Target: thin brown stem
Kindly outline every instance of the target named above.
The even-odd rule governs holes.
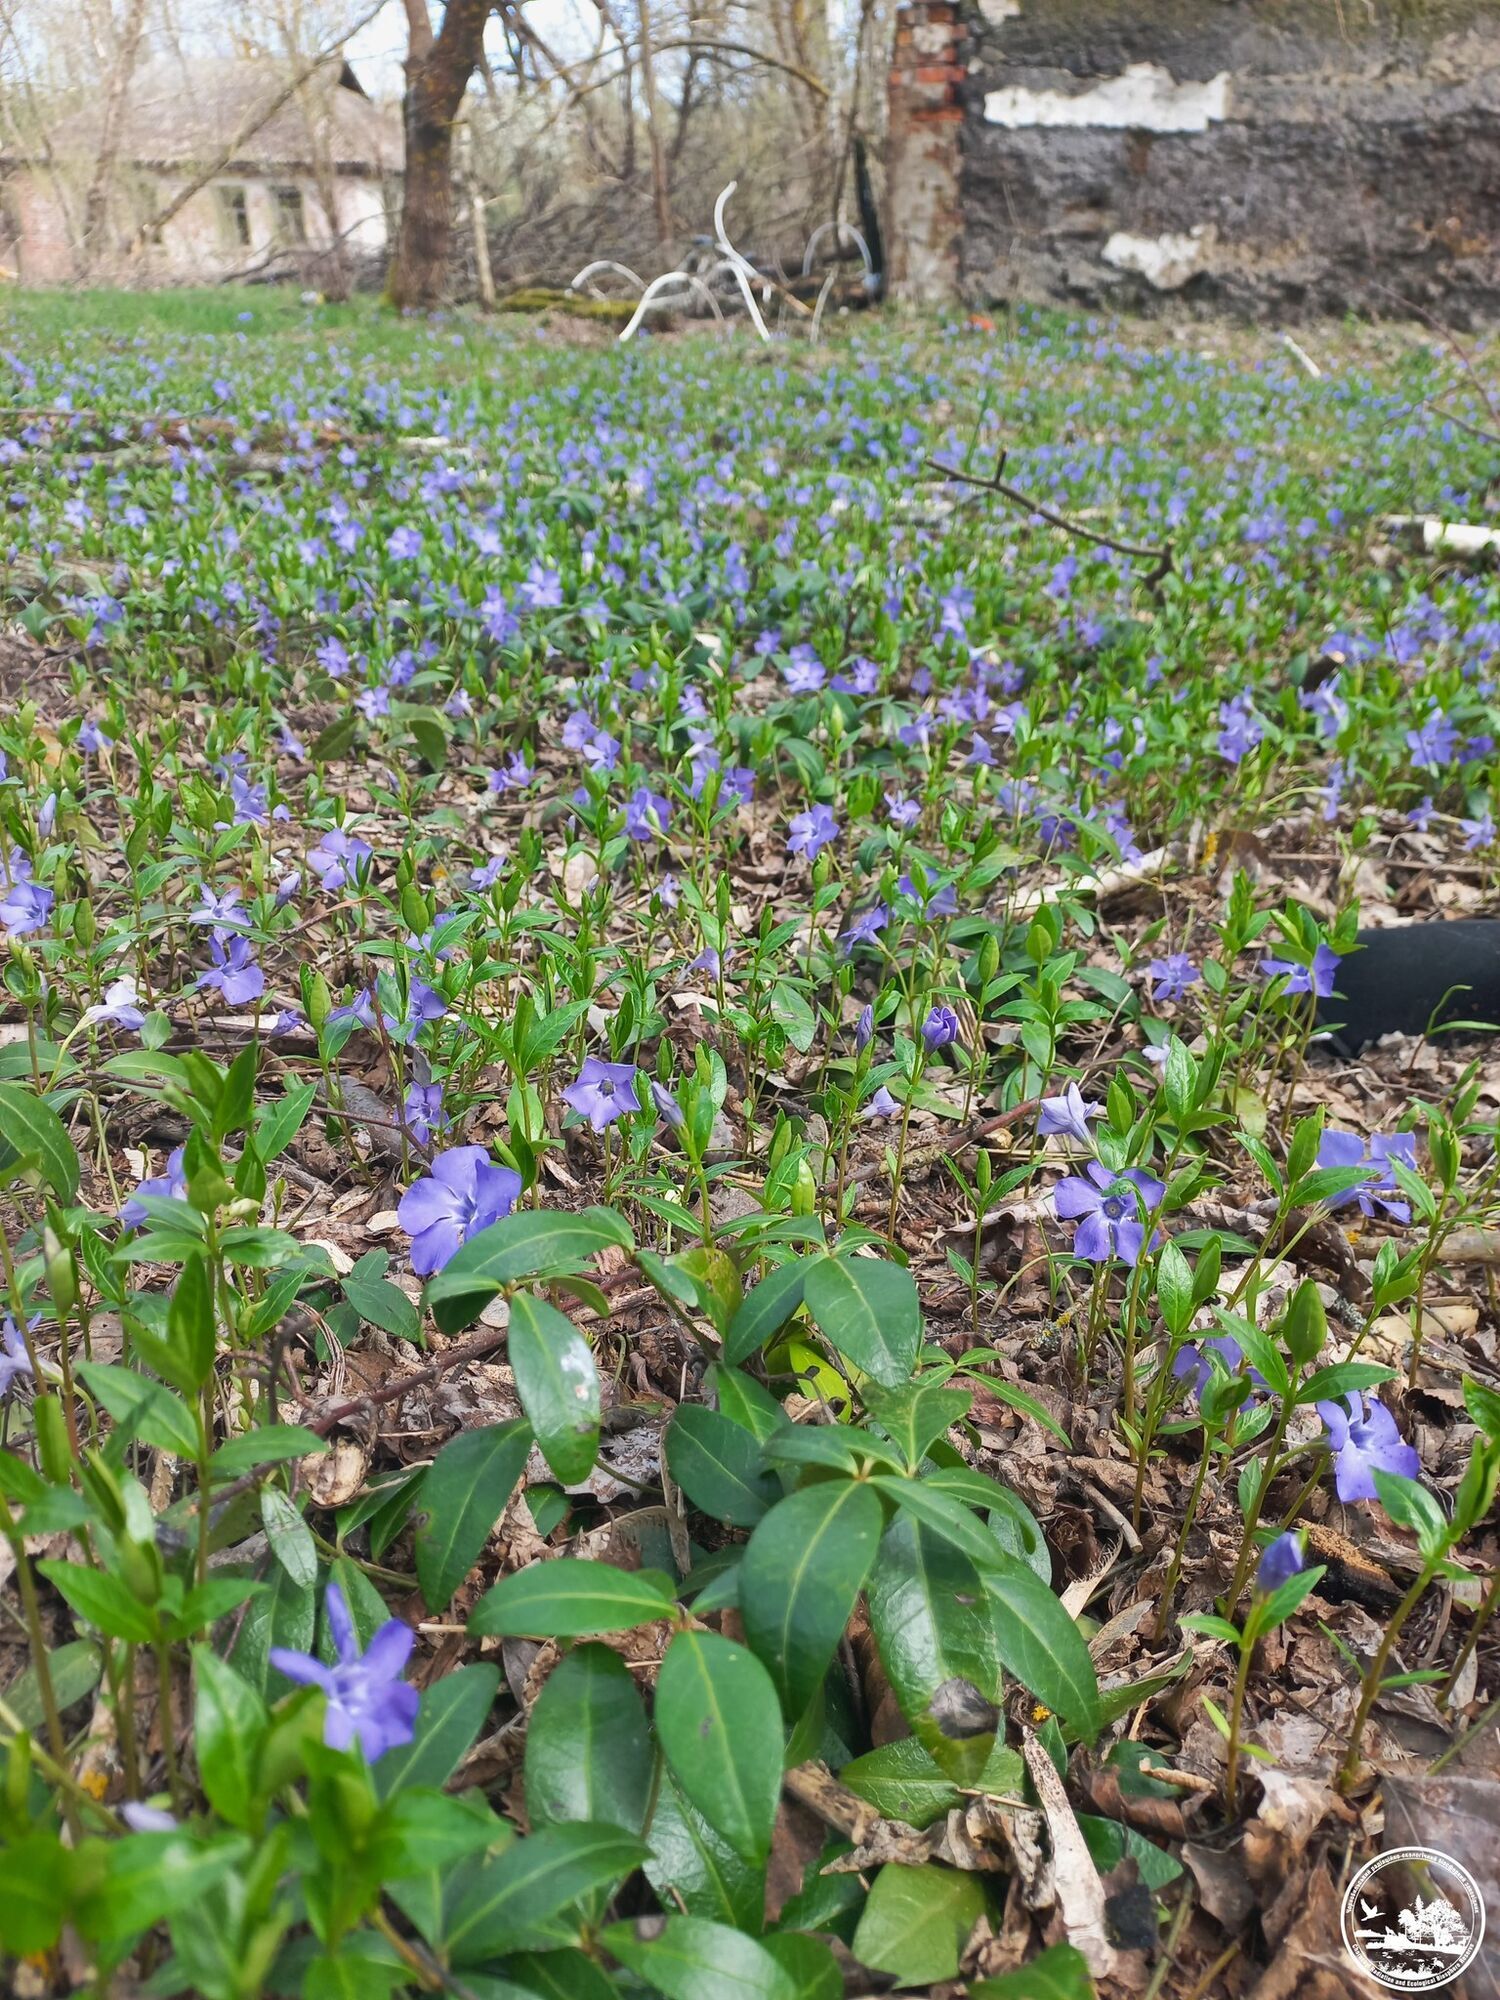
[[[1138,544],[1089,528],[1058,513],[1001,477],[1007,453],[1001,451],[994,474],[987,478],[978,477],[929,456],[925,462],[936,477],[995,494],[1065,533],[1120,553],[1149,559],[1154,565],[1142,580],[1150,587],[1160,583],[1173,568],[1174,552],[1170,541],[1157,546]]]

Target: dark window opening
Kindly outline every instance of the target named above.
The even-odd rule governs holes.
[[[277,241],[283,244],[301,244],[306,242],[306,222],[302,189],[295,187],[279,187],[273,190]]]
[[[232,248],[246,248],[252,243],[246,191],[243,187],[226,186],[218,189],[218,196],[222,231],[226,244]]]

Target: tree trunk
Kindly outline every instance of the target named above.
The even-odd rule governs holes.
[[[659,247],[666,245],[673,233],[666,168],[661,139],[658,104],[655,82],[654,58],[649,0],[638,0],[640,58],[645,106],[653,192],[653,203]]]
[[[453,124],[481,54],[485,24],[491,9],[490,0],[448,0],[441,32],[424,47],[414,32],[404,102],[405,157],[402,210],[387,288],[388,301],[400,310],[423,310],[438,306],[444,295],[453,228]]]
[[[440,303],[446,278],[452,230],[452,130],[449,121],[421,115],[417,92],[408,88],[405,123],[405,158],[401,211],[396,247],[387,287],[390,302],[400,310],[428,308]]]

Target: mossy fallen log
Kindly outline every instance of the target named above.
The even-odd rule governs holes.
[[[599,299],[589,298],[560,289],[544,287],[523,287],[497,299],[495,309],[498,313],[520,313],[537,314],[554,311],[576,318],[622,325],[630,318],[635,308],[635,300]]]

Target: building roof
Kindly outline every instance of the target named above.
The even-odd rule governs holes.
[[[159,168],[203,168],[233,147],[224,169],[311,170],[318,154],[342,173],[396,172],[402,163],[400,116],[371,102],[347,62],[332,56],[292,90],[301,65],[280,59],[212,59],[172,57],[141,64],[131,81],[122,115],[117,157],[123,164]],[[48,134],[54,159],[96,157],[103,116],[102,100],[98,96],[58,121]]]

